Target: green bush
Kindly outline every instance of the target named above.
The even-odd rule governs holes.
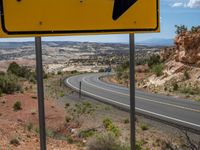
[[[1,92],[8,94],[11,94],[15,92],[16,91],[20,91],[21,87],[18,81],[18,79],[15,75],[11,74],[6,74],[4,75],[0,75],[0,86]]]
[[[198,96],[200,93],[200,89],[196,87],[195,89],[195,87],[187,86],[183,86],[179,88],[179,90],[181,93],[193,95],[197,94]]]
[[[190,76],[187,70],[185,71],[184,72],[184,76],[186,80],[190,79]]]
[[[155,64],[157,65],[153,65],[151,70],[152,70],[153,73],[157,75],[155,76],[161,76],[163,73],[164,65],[162,64]]]
[[[60,97],[64,97],[65,95],[64,91],[60,91]]]
[[[58,71],[57,74],[60,75],[63,73],[60,71]]]
[[[128,124],[130,122],[128,118],[123,121],[125,123],[123,124]]]
[[[127,80],[129,77],[129,61],[124,61],[122,64],[118,65],[116,69],[115,69],[118,80],[119,79]]]
[[[46,136],[52,138],[54,138],[56,133],[54,133],[56,132],[50,129],[46,129]]]
[[[70,107],[70,103],[66,103],[65,105],[65,109],[66,108]]]
[[[13,106],[14,111],[17,111],[22,109],[21,104],[21,102],[17,101],[16,101]]]
[[[108,118],[107,118],[103,120],[103,124],[107,131],[112,132],[115,136],[119,136],[120,132],[118,128],[115,126],[114,125],[110,119]]]
[[[36,76],[35,72],[31,72],[31,69],[27,68],[29,67],[23,66],[19,66],[16,62],[12,62],[9,66],[7,70],[7,73],[16,75],[16,76],[24,78],[30,81],[31,82],[35,83],[36,82],[35,80]]]
[[[160,56],[161,55],[155,54],[151,56],[150,57],[148,61],[148,66],[151,67],[153,66],[161,63]]]
[[[110,133],[104,133],[106,134],[102,134],[98,136],[90,141],[89,140],[88,146],[88,150],[117,150],[118,148],[118,144],[114,135]]]
[[[8,73],[11,73],[16,75],[19,76],[21,75],[21,68],[16,62],[12,62],[12,64],[11,62],[7,70]]]
[[[72,120],[72,117],[69,116],[65,116],[65,122],[68,123]]]
[[[96,137],[91,139],[88,143],[87,146],[88,150],[130,150],[130,146],[122,145],[116,138],[112,133],[107,132],[102,134],[96,136]]]
[[[95,129],[91,129],[87,130],[84,130],[79,132],[79,137],[82,138],[86,138],[90,137],[94,135],[96,131]]]
[[[73,138],[71,136],[67,136],[67,141],[69,144],[73,144],[74,142]]]
[[[102,67],[101,70],[100,68],[98,72],[104,72],[104,69]]]
[[[181,34],[187,32],[188,29],[187,28],[185,25],[175,25],[176,30],[175,33],[177,34]]]
[[[33,123],[28,123],[27,128],[28,131],[31,131],[33,128]]]
[[[200,26],[192,26],[191,31],[192,33],[196,33],[200,28]]]
[[[177,83],[173,83],[172,85],[173,87],[173,91],[177,91],[179,87]]]
[[[141,129],[144,131],[148,130],[149,128],[147,124],[141,124]]]
[[[21,145],[20,144],[20,143],[18,139],[15,138],[10,140],[10,144],[14,145],[15,146]]]

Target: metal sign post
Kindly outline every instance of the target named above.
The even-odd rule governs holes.
[[[135,41],[134,34],[132,33],[130,33],[129,38],[130,42],[129,40],[130,48],[130,55],[129,53],[130,57],[130,113],[131,131],[130,136],[131,150],[136,150],[136,145],[135,147],[136,142],[134,141],[136,141],[135,130]]]
[[[46,150],[46,140],[45,123],[45,117],[44,100],[44,95],[43,78],[43,72],[42,55],[42,46],[41,37],[37,37],[35,38],[35,42],[36,60],[36,68],[37,84],[38,102],[39,119],[39,123],[40,141],[40,149],[42,150]]]

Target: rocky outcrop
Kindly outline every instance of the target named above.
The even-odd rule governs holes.
[[[198,67],[200,67],[200,31],[199,29],[196,33],[188,32],[178,35],[175,39],[176,50],[175,55],[175,59],[177,62],[181,62],[185,64],[189,64],[194,65]]]
[[[175,47],[167,47],[163,49],[160,51],[160,57],[162,61],[165,61],[174,59],[175,54],[176,50]]]

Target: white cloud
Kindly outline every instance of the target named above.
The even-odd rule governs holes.
[[[200,0],[189,0],[189,1],[186,6],[186,7],[193,8],[200,8]]]
[[[183,3],[185,2],[181,2],[179,1],[173,4],[172,7],[182,7],[195,8],[200,8],[200,0],[188,0],[188,2]]]
[[[180,2],[176,2],[178,3],[175,3],[171,6],[174,7],[180,7],[184,6],[184,4]]]

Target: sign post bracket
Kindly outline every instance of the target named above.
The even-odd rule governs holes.
[[[46,139],[45,122],[45,115],[44,98],[43,75],[43,71],[42,54],[42,44],[41,37],[35,37],[35,42],[36,60],[36,73],[37,85],[38,101],[38,105],[39,119],[39,123],[40,141],[40,149],[42,150],[46,150]]]

